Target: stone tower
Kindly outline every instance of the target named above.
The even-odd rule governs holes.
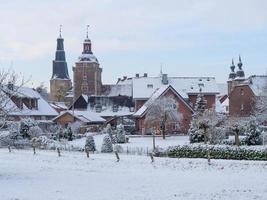
[[[60,29],[60,33],[58,38],[57,39],[57,47],[55,55],[55,60],[53,60],[53,69],[52,76],[50,80],[50,100],[53,101],[60,102],[64,101],[65,96],[67,91],[69,91],[72,85],[71,83],[71,79],[69,77],[66,59],[65,57],[64,44],[64,40],[61,35],[61,27]]]
[[[97,59],[94,55],[92,51],[92,48],[91,41],[88,37],[88,28],[86,38],[83,43],[83,50],[82,54],[78,59],[78,60],[73,68],[74,84],[74,93],[75,99],[81,95],[81,94],[90,95],[101,95],[102,87],[102,82],[101,78],[102,70]]]

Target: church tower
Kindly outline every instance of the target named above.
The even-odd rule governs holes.
[[[94,55],[92,51],[92,46],[91,41],[88,37],[88,27],[90,26],[87,26],[87,32],[86,37],[83,43],[83,50],[81,55],[73,68],[74,84],[74,92],[75,98],[79,97],[81,94],[90,95],[101,95],[102,87],[102,82],[101,78],[102,70],[97,59]]]
[[[55,55],[55,60],[53,60],[53,67],[52,76],[50,80],[50,100],[53,101],[60,102],[64,101],[65,96],[67,91],[69,91],[71,87],[71,80],[69,77],[66,59],[65,57],[64,44],[64,39],[62,38],[61,31],[61,25],[60,27],[60,31],[59,36],[57,39],[57,47]]]

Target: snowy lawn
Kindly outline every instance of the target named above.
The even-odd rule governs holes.
[[[152,142],[152,137],[139,137],[133,136],[129,138],[129,143],[122,144],[118,144],[123,147],[124,151],[128,150],[127,149],[131,152],[129,153],[136,151],[142,151],[145,155],[146,151],[150,151],[152,150],[153,140]],[[162,148],[166,149],[170,146],[180,145],[189,144],[189,136],[173,136],[169,137],[165,137],[167,138],[164,140],[160,137],[155,137],[155,142],[156,146]],[[74,147],[84,148],[86,138],[82,138],[69,142],[68,144]],[[100,151],[104,135],[100,135],[95,135],[94,138],[97,150]]]
[[[187,200],[205,200],[209,199],[220,200],[224,199],[245,200],[250,200],[254,199],[263,200],[267,200],[267,162],[212,160],[212,165],[208,165],[206,160],[198,159],[185,159],[155,158],[155,163],[150,163],[149,157],[145,156],[121,155],[121,161],[116,163],[114,154],[91,154],[89,159],[87,159],[84,152],[70,152],[66,151],[62,152],[62,157],[58,157],[55,151],[38,151],[37,155],[33,155],[31,150],[15,150],[11,153],[8,153],[7,149],[0,149],[0,200],[7,200],[106,200],[178,200],[182,199]]]

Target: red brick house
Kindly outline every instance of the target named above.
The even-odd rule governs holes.
[[[167,125],[166,129],[167,133],[182,133],[180,132],[186,133],[189,127],[192,116],[194,112],[193,108],[192,107],[171,85],[167,85],[160,88],[155,91],[149,99],[134,115],[136,119],[136,125],[137,131],[138,131],[143,134],[147,134],[150,130],[151,128],[160,129],[160,124],[145,123],[146,116],[148,111],[150,108],[151,103],[157,99],[164,97],[170,97],[176,101],[178,105],[177,108],[178,113],[182,113],[182,120],[176,122],[166,123]]]

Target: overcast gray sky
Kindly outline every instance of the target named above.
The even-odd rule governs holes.
[[[72,67],[82,51],[82,43],[85,37],[86,25],[90,24],[89,36],[93,44],[93,52],[97,57],[103,69],[103,83],[115,83],[117,78],[125,75],[132,76],[136,73],[142,73],[146,72],[150,75],[155,76],[159,74],[161,62],[165,73],[174,76],[215,76],[218,82],[226,82],[232,57],[237,62],[239,53],[242,56],[246,75],[259,74],[265,74],[267,69],[267,0],[261,0],[146,0],[103,0],[93,1],[77,0],[73,1],[61,0],[16,0],[8,1],[0,0],[0,67],[11,67],[18,72],[22,72],[26,78],[31,76],[31,85],[37,85],[43,82],[48,86],[52,71],[52,67],[58,34],[59,24],[63,25],[63,36],[65,40],[65,48],[69,70],[72,77]]]

